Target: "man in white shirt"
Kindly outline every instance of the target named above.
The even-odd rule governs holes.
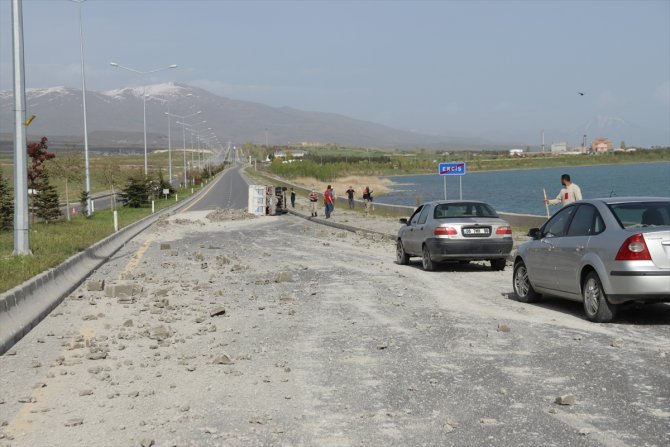
[[[571,178],[569,174],[563,174],[561,177],[561,182],[563,187],[555,199],[545,199],[545,203],[552,205],[562,204],[564,206],[582,199],[582,194],[579,186],[571,182]]]

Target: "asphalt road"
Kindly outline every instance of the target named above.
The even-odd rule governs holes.
[[[248,186],[239,171],[246,165],[241,165],[227,171],[222,175],[223,179],[217,183],[216,188],[210,193],[206,197],[203,201],[191,209],[195,210],[202,210],[220,208],[243,209],[247,208]],[[103,196],[105,197],[94,198],[94,209],[99,210],[111,208],[112,196]],[[70,212],[74,207],[76,213],[81,213],[81,208],[78,200],[70,203]],[[61,206],[61,211],[65,216],[66,210],[65,206]],[[117,192],[117,204],[120,204],[120,197]]]
[[[217,208],[236,209],[246,209],[248,206],[248,185],[242,176],[240,172],[246,165],[239,165],[224,172],[215,182],[210,191],[187,210],[194,211],[212,210]]]
[[[394,244],[324,227],[292,216],[248,218],[241,213],[210,210],[228,202],[226,180],[237,183],[232,169],[207,193],[210,199],[158,223],[136,238],[90,278],[111,284],[127,281],[143,289],[127,302],[81,287],[0,360],[0,446],[110,446],[129,445],[184,446],[197,445],[248,446],[660,446],[670,445],[670,305],[657,305],[630,310],[616,324],[593,324],[584,320],[580,304],[551,299],[535,305],[511,301],[511,271],[495,272],[480,264],[444,266],[439,272],[424,272],[416,262],[409,266],[395,265]],[[576,398],[573,405],[557,405],[556,397],[570,394]],[[211,316],[212,310],[225,305],[225,315]]]

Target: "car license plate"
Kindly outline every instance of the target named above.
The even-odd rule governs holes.
[[[487,228],[465,228],[467,229],[463,229],[463,234],[466,235],[486,235],[490,234],[490,230]]]

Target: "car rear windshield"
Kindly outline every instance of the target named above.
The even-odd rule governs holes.
[[[626,229],[653,226],[670,226],[670,202],[630,202],[632,203],[609,204],[608,206],[618,221],[622,228]]]
[[[488,205],[483,203],[470,203],[466,202],[462,203],[440,204],[435,207],[434,214],[434,219],[443,219],[454,218],[471,217],[498,218],[498,216],[494,210]]]

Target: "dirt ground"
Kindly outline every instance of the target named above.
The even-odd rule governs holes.
[[[133,240],[0,360],[0,446],[477,446],[670,446],[670,306],[660,305],[629,309],[616,324],[599,325],[585,321],[578,303],[549,299],[533,306],[511,300],[511,271],[495,272],[482,264],[446,265],[436,272],[422,272],[418,262],[406,267],[394,264],[394,242],[330,228],[292,216],[249,218],[234,212],[187,212],[164,219]],[[334,218],[394,231],[395,218],[348,216],[336,209]],[[131,287],[130,297],[113,291],[112,285]],[[87,290],[104,279],[107,291]],[[566,406],[554,403],[562,395]]]
[[[395,183],[387,178],[372,176],[351,176],[333,180],[332,182],[326,183],[310,178],[298,178],[294,180],[294,183],[309,189],[315,189],[318,193],[322,193],[330,183],[337,197],[346,197],[346,192],[351,185],[355,191],[355,198],[362,200],[362,194],[367,185],[373,192],[373,197],[384,194],[390,191],[390,187]]]

